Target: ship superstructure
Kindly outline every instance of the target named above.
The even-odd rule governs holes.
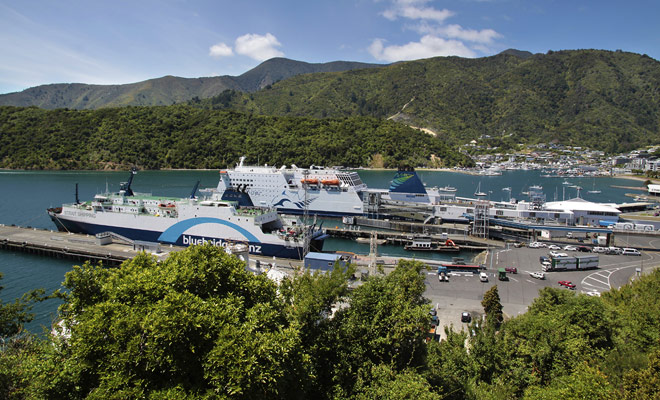
[[[244,166],[245,157],[241,157],[240,161],[234,169],[221,170],[219,182],[214,194],[225,200],[238,201],[241,205],[265,207],[275,207],[280,213],[295,214],[303,214],[306,207],[309,215],[332,216],[363,215],[363,202],[362,195],[367,187],[356,172],[344,171],[336,168],[314,167],[307,169],[299,168],[293,165],[289,168],[285,166],[278,168],[271,166]]]

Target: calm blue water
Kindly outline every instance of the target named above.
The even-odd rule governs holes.
[[[45,209],[74,201],[75,182],[79,184],[79,198],[84,201],[107,189],[117,191],[120,183],[128,178],[128,172],[60,172],[0,171],[0,223],[49,229],[54,229]],[[481,191],[489,194],[491,200],[507,200],[509,194],[501,189],[510,186],[512,197],[524,199],[522,192],[527,190],[530,185],[542,185],[549,201],[575,197],[577,190],[561,185],[565,178],[540,178],[540,171],[511,171],[495,177],[482,177],[450,172],[418,171],[422,181],[429,187],[453,186],[457,188],[457,196],[472,197],[479,184]],[[37,288],[44,288],[48,293],[60,288],[65,274],[72,266],[72,262],[0,250],[0,271],[4,276],[0,283],[4,288],[0,293],[3,302],[12,301],[26,291]],[[200,187],[216,187],[218,178],[218,171],[141,171],[135,177],[133,187],[135,191],[183,197],[189,195],[196,181],[200,181]],[[620,202],[632,201],[624,195],[631,190],[614,188],[610,185],[639,186],[639,182],[614,178],[566,178],[570,183],[584,187],[581,197],[587,200],[602,202]],[[41,332],[43,326],[50,326],[59,304],[55,299],[35,306],[36,319],[26,327],[33,332]],[[363,181],[371,188],[388,188],[395,171],[358,171]],[[337,239],[329,239],[323,249],[330,250],[342,250],[365,254],[369,253],[369,246]],[[387,255],[412,256],[399,246],[379,246],[379,253]],[[594,188],[601,190],[602,194],[590,195],[585,192]],[[446,259],[452,256],[433,254],[435,258]],[[419,257],[428,258],[427,253]]]

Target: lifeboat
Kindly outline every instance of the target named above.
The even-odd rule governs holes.
[[[445,245],[448,246],[456,246],[454,242],[452,241],[454,240],[448,239],[447,238]]]
[[[310,184],[314,185],[318,184],[318,179],[316,178],[306,178],[308,179],[303,179],[302,178],[301,183],[306,184]]]
[[[324,185],[339,185],[339,179],[335,179],[337,178],[333,179],[325,179],[321,180],[321,183]]]

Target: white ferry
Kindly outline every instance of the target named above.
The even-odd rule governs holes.
[[[278,168],[271,166],[244,166],[245,157],[241,157],[235,169],[221,170],[219,182],[213,194],[221,199],[236,201],[242,206],[273,207],[279,212],[287,214],[303,214],[306,206],[309,213],[313,215],[328,216],[363,215],[363,193],[368,189],[356,172],[344,171],[334,168],[312,167],[304,169],[295,166]]]
[[[49,215],[59,230],[75,233],[97,234],[111,232],[133,240],[174,244],[183,246],[208,243],[219,246],[226,246],[235,242],[247,244],[251,254],[297,259],[304,257],[306,235],[312,251],[321,251],[326,236],[321,229],[308,229],[297,223],[286,226],[275,210],[255,207],[238,207],[236,203],[222,200],[216,195],[203,199],[196,198],[197,185],[189,198],[173,198],[133,192],[130,187],[135,171],[131,171],[130,181],[122,184],[119,192],[96,195],[92,201],[81,202],[76,198],[76,202],[47,210]]]

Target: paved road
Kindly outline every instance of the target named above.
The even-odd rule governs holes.
[[[487,259],[488,282],[480,282],[479,277],[470,273],[450,273],[450,282],[439,282],[436,272],[428,272],[426,282],[427,289],[425,295],[431,300],[431,304],[438,307],[438,315],[441,325],[453,325],[457,331],[468,325],[460,322],[460,312],[467,311],[478,318],[484,312],[481,303],[484,293],[493,286],[497,285],[504,312],[508,317],[524,313],[529,305],[538,295],[539,290],[545,287],[554,287],[561,288],[557,281],[566,280],[576,284],[576,293],[604,292],[612,288],[617,288],[629,282],[636,274],[638,269],[645,270],[660,265],[660,252],[650,251],[643,251],[641,256],[606,255],[600,254],[599,259],[600,268],[595,270],[579,271],[547,272],[545,280],[534,279],[528,273],[542,270],[538,257],[547,255],[548,249],[512,248],[492,252],[492,259]],[[660,249],[660,238],[637,236],[626,237],[617,237],[616,245],[621,247],[628,246],[632,247]],[[509,281],[497,281],[496,270],[501,267],[516,267],[519,274],[509,274]],[[567,252],[571,255],[584,255],[589,253]]]

